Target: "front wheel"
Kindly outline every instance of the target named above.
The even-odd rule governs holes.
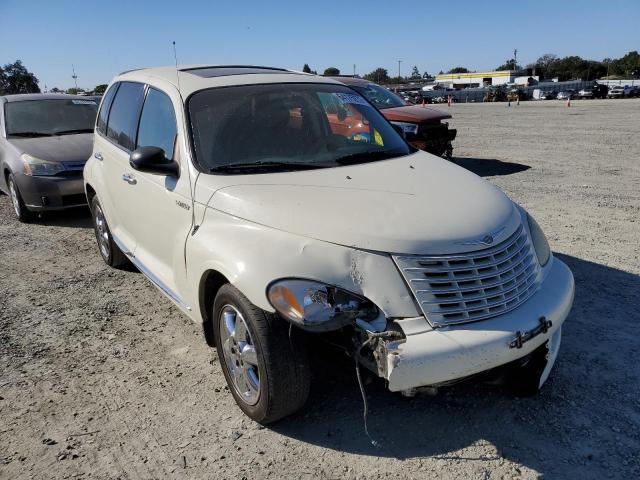
[[[35,214],[29,210],[27,208],[23,200],[15,181],[14,177],[12,173],[10,173],[7,178],[7,183],[15,213],[17,217],[20,222],[27,223],[33,220],[35,216]]]
[[[264,311],[252,304],[241,292],[231,285],[227,284],[220,288],[215,299],[213,309],[213,330],[220,363],[229,388],[237,404],[248,417],[262,424],[271,423],[291,414],[302,408],[308,396],[310,385],[310,373],[305,346],[298,330],[289,331],[289,324],[276,315]]]

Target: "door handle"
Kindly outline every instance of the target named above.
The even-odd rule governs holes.
[[[94,152],[94,158],[95,158],[100,161],[103,161],[103,157],[101,153],[100,152],[96,152],[95,154]]]
[[[130,184],[130,185],[134,185],[138,182],[137,181],[132,175],[128,174],[123,174],[122,176],[122,180]]]

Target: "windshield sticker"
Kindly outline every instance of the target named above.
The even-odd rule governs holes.
[[[364,98],[356,94],[341,93],[337,93],[334,95],[344,103],[353,104],[363,105],[367,106],[369,105]]]
[[[72,103],[78,105],[96,105],[98,104],[94,101],[90,100],[72,100]]]

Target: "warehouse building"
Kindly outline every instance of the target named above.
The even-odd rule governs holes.
[[[531,77],[526,70],[506,70],[504,71],[478,72],[464,73],[443,74],[437,75],[435,80],[437,84],[443,87],[456,89],[481,87],[511,84],[518,84],[527,85],[531,83],[531,79],[537,81],[539,77]]]

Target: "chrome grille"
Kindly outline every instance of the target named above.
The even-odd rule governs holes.
[[[522,225],[508,239],[500,244],[490,248],[465,254],[432,256],[393,256],[395,261],[412,291],[428,321],[434,326],[439,326],[483,320],[505,313],[517,307],[529,298],[538,289],[540,268],[527,232]]]

